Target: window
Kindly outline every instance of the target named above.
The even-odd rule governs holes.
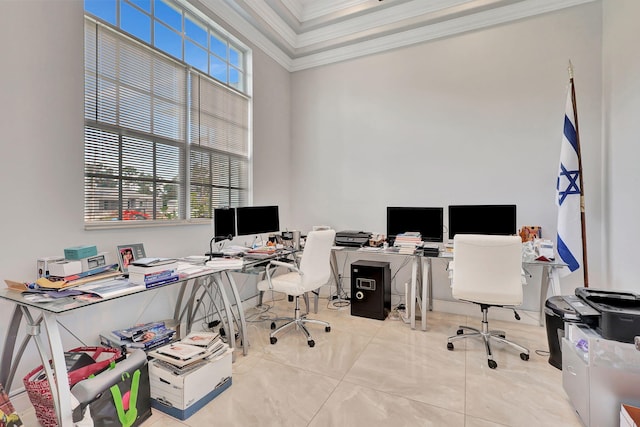
[[[186,221],[211,218],[214,208],[222,206],[243,206],[249,202],[249,137],[250,97],[244,93],[247,50],[190,11],[164,0],[85,0],[85,10],[100,19],[85,17],[85,223],[88,227],[111,225],[131,220],[155,220],[159,222]],[[213,55],[219,60],[213,74],[210,63]],[[218,56],[224,50],[224,57]]]

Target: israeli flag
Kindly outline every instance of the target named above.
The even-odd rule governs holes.
[[[560,160],[556,191],[558,208],[557,239],[557,252],[562,261],[568,265],[569,273],[564,268],[565,275],[575,271],[581,267],[583,256],[581,214],[581,199],[579,150],[577,134],[575,123],[575,114],[572,101],[573,84],[571,80],[567,97],[564,122],[564,129],[561,148]]]

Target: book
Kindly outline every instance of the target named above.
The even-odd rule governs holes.
[[[138,273],[130,273],[128,278],[130,283],[143,284],[147,284],[154,283],[159,281],[168,279],[175,276],[178,277],[177,269],[171,269],[167,270],[163,270],[158,272],[146,274]]]
[[[144,338],[140,341],[135,342],[129,339],[125,339],[118,336],[111,331],[102,331],[99,335],[101,345],[114,348],[119,348],[123,347],[130,348],[142,349],[146,351],[171,343],[175,336],[175,330],[164,328],[153,332],[149,331],[145,332]]]
[[[217,340],[221,340],[219,332],[201,331],[203,332],[191,332],[184,338],[179,342],[186,344],[207,348],[215,344]]]
[[[133,273],[129,274],[129,279],[134,278],[140,279],[142,281],[148,282],[172,276],[177,270],[172,269],[163,270],[158,272],[145,274],[141,273]]]
[[[142,267],[151,267],[170,264],[177,262],[177,259],[171,258],[155,258],[145,257],[132,261],[130,265]]]
[[[206,349],[202,348],[202,347],[185,344],[178,342],[161,347],[156,350],[156,352],[169,357],[179,360],[184,361],[189,360],[197,356],[201,355],[206,354]]]
[[[211,260],[206,262],[206,266],[215,269],[239,269],[243,267],[244,263],[243,259],[239,258],[231,258],[222,257],[218,258],[214,258]]]
[[[108,279],[96,281],[79,286],[76,289],[86,293],[96,295],[102,298],[108,298],[140,291],[146,289],[145,285],[136,284],[128,282],[126,279],[120,278],[108,278]]]
[[[141,339],[140,337],[147,331],[151,329],[156,328],[160,326],[165,326],[164,321],[157,321],[143,324],[136,325],[129,328],[114,330],[111,332],[118,337],[125,340],[129,339],[130,340]]]
[[[179,368],[185,368],[193,363],[196,363],[211,356],[211,353],[204,351],[203,352],[201,348],[202,353],[192,357],[191,359],[182,360],[182,359],[159,352],[163,347],[159,347],[148,352],[147,355],[154,358],[158,360],[162,360],[171,364]]]
[[[150,289],[172,283],[177,282],[180,278],[178,274],[176,274],[172,276],[167,278],[157,280],[150,282],[145,283],[146,289]]]
[[[173,260],[172,262],[146,266],[144,265],[138,265],[130,264],[128,267],[128,274],[141,274],[146,275],[165,271],[170,270],[177,270],[178,266],[177,260]]]

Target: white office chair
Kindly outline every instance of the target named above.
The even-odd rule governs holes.
[[[529,360],[529,350],[522,346],[506,339],[504,331],[490,331],[487,318],[488,308],[493,306],[513,308],[517,320],[521,319],[513,307],[521,304],[523,299],[522,241],[519,236],[501,236],[457,234],[454,238],[454,257],[449,267],[453,298],[479,304],[482,312],[482,330],[460,325],[456,335],[448,338],[447,349],[454,350],[453,341],[474,337],[480,337],[484,340],[489,367],[494,370],[498,365],[493,359],[490,343],[493,340],[507,344],[519,350],[521,360]],[[465,334],[465,330],[472,331]]]
[[[309,232],[302,255],[299,268],[291,264],[278,261],[271,261],[266,272],[266,279],[258,282],[257,287],[259,291],[266,291],[271,290],[284,293],[295,297],[295,315],[289,322],[272,331],[270,335],[270,343],[274,345],[277,341],[276,334],[285,329],[294,326],[306,335],[308,345],[313,348],[315,343],[305,325],[307,323],[313,323],[325,326],[325,331],[330,332],[331,328],[328,322],[306,318],[307,314],[301,315],[300,310],[299,297],[304,295],[308,292],[317,290],[322,286],[327,283],[330,277],[330,257],[331,249],[335,239],[335,230],[318,230]],[[278,267],[284,267],[292,271],[274,277],[273,272]]]

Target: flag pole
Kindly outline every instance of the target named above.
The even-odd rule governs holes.
[[[580,194],[580,207],[581,223],[582,243],[584,284],[585,288],[589,286],[587,256],[586,232],[585,211],[583,173],[581,157],[581,149],[579,133],[577,107],[574,83],[573,68],[571,61],[570,60],[568,69],[570,80],[571,90],[571,94],[574,116],[576,136],[578,162],[579,172]]]

